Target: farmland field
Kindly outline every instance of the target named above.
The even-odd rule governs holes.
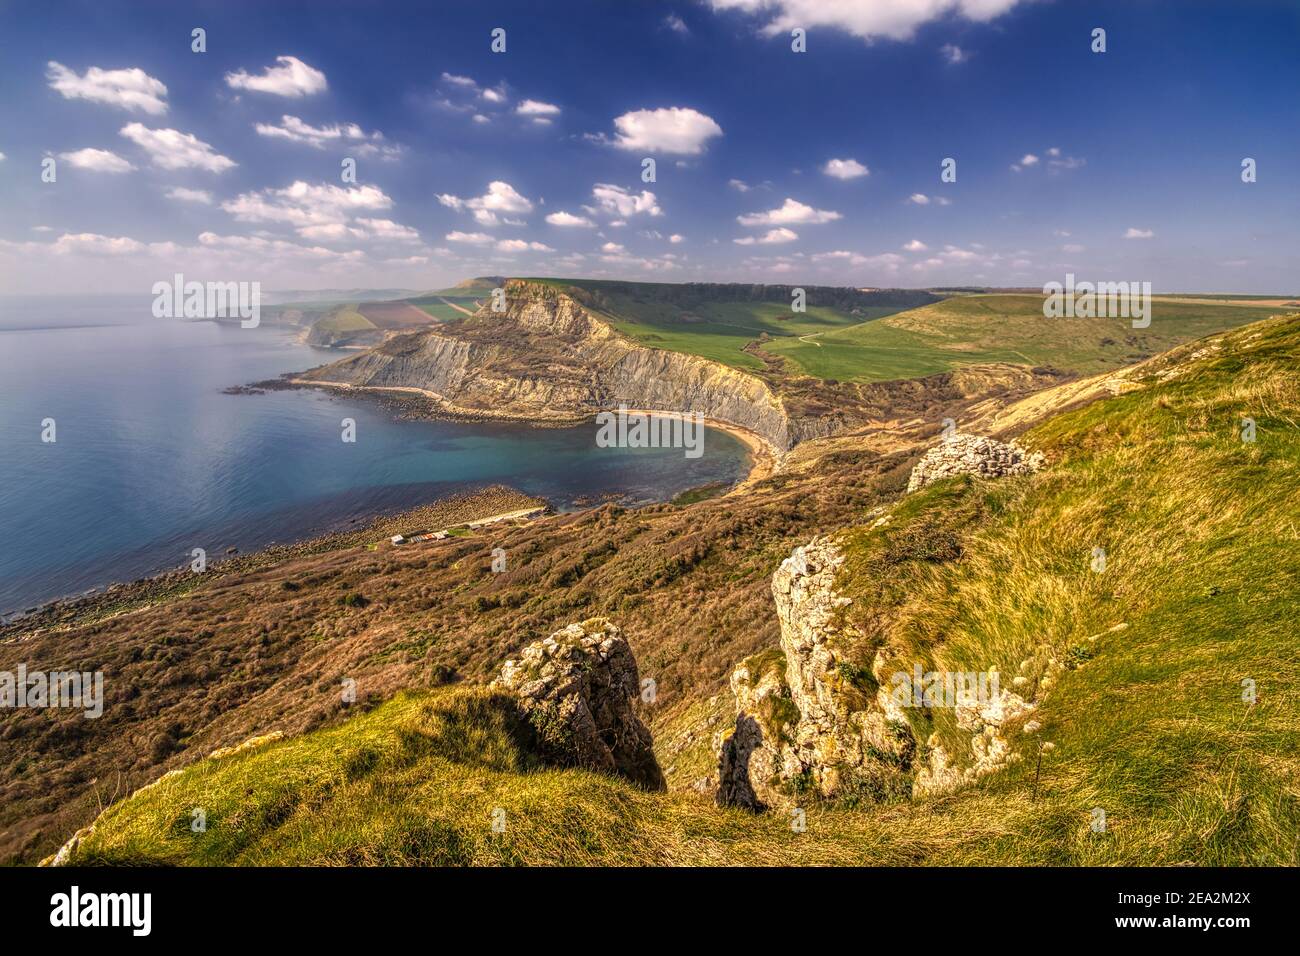
[[[1147,329],[1133,329],[1128,319],[1045,318],[1039,295],[977,295],[955,298],[887,317],[796,339],[783,339],[765,344],[766,351],[788,358],[795,369],[820,378],[863,381],[883,381],[944,372],[962,365],[995,362],[1050,366],[1082,374],[1094,374],[1145,358],[1185,341],[1265,318],[1280,310],[1248,301],[1194,301],[1154,297],[1151,324]]]

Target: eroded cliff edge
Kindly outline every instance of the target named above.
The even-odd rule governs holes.
[[[622,404],[638,409],[693,412],[749,430],[783,453],[803,439],[833,432],[835,424],[792,419],[779,395],[763,380],[706,358],[641,347],[561,290],[540,282],[511,280],[505,285],[506,311],[498,314],[486,306],[471,316],[430,329],[395,336],[376,347],[301,375],[301,381],[359,387],[420,390],[436,400],[449,414],[543,422],[579,421]]]

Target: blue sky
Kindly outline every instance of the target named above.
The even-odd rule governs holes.
[[[1085,279],[1152,281],[1157,291],[1300,292],[1300,56],[1300,3],[1288,2],[993,0],[727,0],[427,3],[5,3],[0,21],[0,292],[139,292],[180,270],[190,278],[262,282],[264,288],[439,287],[478,273],[884,286],[981,285],[1040,286],[1072,272]],[[807,53],[791,51],[791,27],[807,30]],[[191,28],[206,29],[207,53],[191,52]],[[940,163],[957,159],[957,182],[940,182]],[[341,181],[342,158],[356,159],[356,183]],[[1257,161],[1257,182],[1241,182],[1243,158]],[[491,52],[491,30],[506,29],[506,52]],[[1106,53],[1091,52],[1093,28],[1106,29]],[[41,162],[54,158],[57,181],[41,182]],[[656,182],[641,181],[644,157],[656,161]]]

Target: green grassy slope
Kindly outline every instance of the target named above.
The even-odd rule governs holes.
[[[372,322],[359,312],[353,304],[335,310],[317,322],[314,328],[329,332],[342,332],[372,330],[378,328]]]
[[[922,293],[865,295],[850,289],[808,288],[806,312],[796,313],[790,309],[790,297],[780,297],[787,287],[739,285],[636,283],[546,279],[538,281],[564,291],[579,290],[583,303],[628,336],[646,346],[697,355],[739,368],[763,369],[762,360],[744,351],[745,346],[763,336],[792,339],[812,333],[825,333],[895,313],[908,306],[903,300],[926,301],[929,297]]]
[[[764,348],[788,359],[808,374],[823,378],[865,381],[883,381],[938,373],[966,364],[992,362],[1049,365],[1082,374],[1098,373],[1154,355],[1183,342],[1277,314],[1277,306],[1259,306],[1248,301],[1192,303],[1154,299],[1150,328],[1133,330],[1129,319],[1048,319],[1043,316],[1041,295],[982,295],[957,297],[875,321],[866,322],[802,339],[776,341]]]
[[[1300,610],[1300,316],[1259,324],[1189,346],[1150,368],[1143,388],[1043,422],[1020,440],[1049,456],[1050,467],[1038,475],[989,483],[952,479],[902,499],[885,525],[848,531],[841,585],[854,600],[849,617],[872,647],[886,642],[927,665],[1039,677],[1036,663],[1053,656],[1067,664],[1035,714],[1042,731],[1015,740],[1024,760],[950,796],[864,807],[811,806],[806,833],[792,833],[787,817],[718,809],[701,794],[648,794],[614,778],[539,766],[506,705],[483,690],[456,688],[406,694],[343,725],[225,759],[203,761],[108,810],[75,862],[266,863],[601,863],[1300,864],[1300,653],[1294,623]],[[945,711],[934,711],[915,726],[922,741],[932,733],[958,753],[962,740]],[[207,833],[189,831],[193,807],[207,809]],[[1052,742],[1035,785],[1035,741]],[[1240,440],[1241,416],[1256,420],[1256,441]],[[1107,832],[1093,833],[1091,810],[1106,810]],[[492,811],[506,809],[505,833],[491,832]],[[1108,552],[1104,572],[1091,570],[1092,548]],[[1246,678],[1258,685],[1254,706],[1241,699]]]

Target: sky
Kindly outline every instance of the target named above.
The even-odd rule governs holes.
[[[464,2],[11,2],[0,1],[0,293],[141,293],[178,272],[201,281],[259,281],[264,289],[441,288],[472,275],[580,276],[665,281],[731,281],[871,287],[1040,286],[1053,280],[1150,281],[1157,292],[1300,292],[1300,3],[1295,0],[743,0]],[[1254,160],[1254,182],[1243,182],[1244,160]]]

